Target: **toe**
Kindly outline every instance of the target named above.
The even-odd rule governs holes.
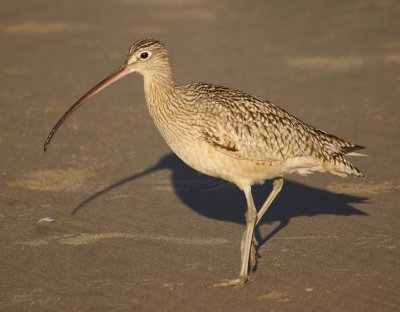
[[[222,281],[222,282],[209,285],[208,289],[209,288],[222,288],[239,286],[243,286],[245,282],[245,281],[239,278],[238,279],[228,280],[227,279]]]

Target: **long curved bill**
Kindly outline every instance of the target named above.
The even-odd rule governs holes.
[[[54,135],[57,130],[73,112],[102,90],[116,81],[133,72],[134,71],[131,65],[125,63],[119,68],[114,72],[108,76],[91,89],[67,110],[57,122],[50,132],[44,144],[44,151],[46,151],[48,146]]]

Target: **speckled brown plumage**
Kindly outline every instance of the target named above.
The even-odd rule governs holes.
[[[213,285],[217,287],[244,284],[248,279],[249,265],[254,266],[256,244],[253,233],[256,225],[282,188],[284,176],[291,173],[307,174],[315,172],[327,172],[342,176],[350,175],[365,177],[362,173],[346,159],[345,155],[363,147],[351,143],[306,124],[279,107],[266,100],[235,90],[220,86],[203,83],[195,83],[179,86],[175,84],[169,57],[163,42],[151,39],[145,39],[137,42],[130,48],[126,62],[120,68],[97,85],[75,103],[61,118],[49,135],[45,143],[45,150],[55,132],[70,114],[94,95],[115,81],[132,72],[143,74],[145,95],[150,114],[156,126],[172,150],[187,164],[202,173],[221,178],[236,184],[245,194],[247,203],[246,226],[241,245],[242,263],[239,278]],[[256,183],[261,183],[269,179],[273,179],[273,190],[257,213],[251,193],[251,186]]]
[[[201,83],[196,83],[183,86],[181,90],[191,96],[196,104],[192,108],[193,123],[202,134],[199,139],[203,139],[220,151],[236,158],[261,162],[283,160],[290,158],[302,156],[309,156],[320,160],[324,163],[336,163],[335,174],[352,174],[358,176],[364,175],[344,158],[344,154],[362,148],[362,147],[345,141],[302,122],[279,107],[266,100],[251,96],[239,91],[213,85]]]

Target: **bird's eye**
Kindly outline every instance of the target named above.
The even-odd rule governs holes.
[[[149,53],[147,52],[143,52],[140,54],[140,58],[143,59],[147,59],[149,55]]]

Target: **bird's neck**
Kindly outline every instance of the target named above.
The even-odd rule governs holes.
[[[161,70],[156,71],[152,72],[149,72],[144,75],[144,89],[147,103],[151,111],[157,107],[165,107],[164,109],[172,108],[174,95],[175,95],[175,84],[172,70],[170,66],[166,66]]]
[[[151,116],[156,126],[166,140],[168,141],[167,134],[165,132],[165,128],[172,123],[176,114],[179,109],[177,106],[175,86],[172,70],[167,68],[163,68],[165,69],[152,72],[147,72],[144,76],[144,88],[147,105]]]
[[[167,91],[171,91],[175,86],[175,84],[172,72],[163,72],[161,73],[150,73],[144,76],[144,86],[146,94],[149,92],[153,92],[156,91],[160,92],[164,90]]]
[[[144,76],[145,97],[149,111],[155,125],[168,144],[173,148],[174,137],[176,136],[176,124],[177,118],[181,113],[181,109],[179,106],[179,99],[172,74],[172,71],[168,72],[163,72],[151,73]]]
[[[152,66],[142,73],[144,77],[144,81],[145,93],[153,89],[163,89],[167,88],[174,87],[174,78],[171,64],[168,58],[163,60]]]

